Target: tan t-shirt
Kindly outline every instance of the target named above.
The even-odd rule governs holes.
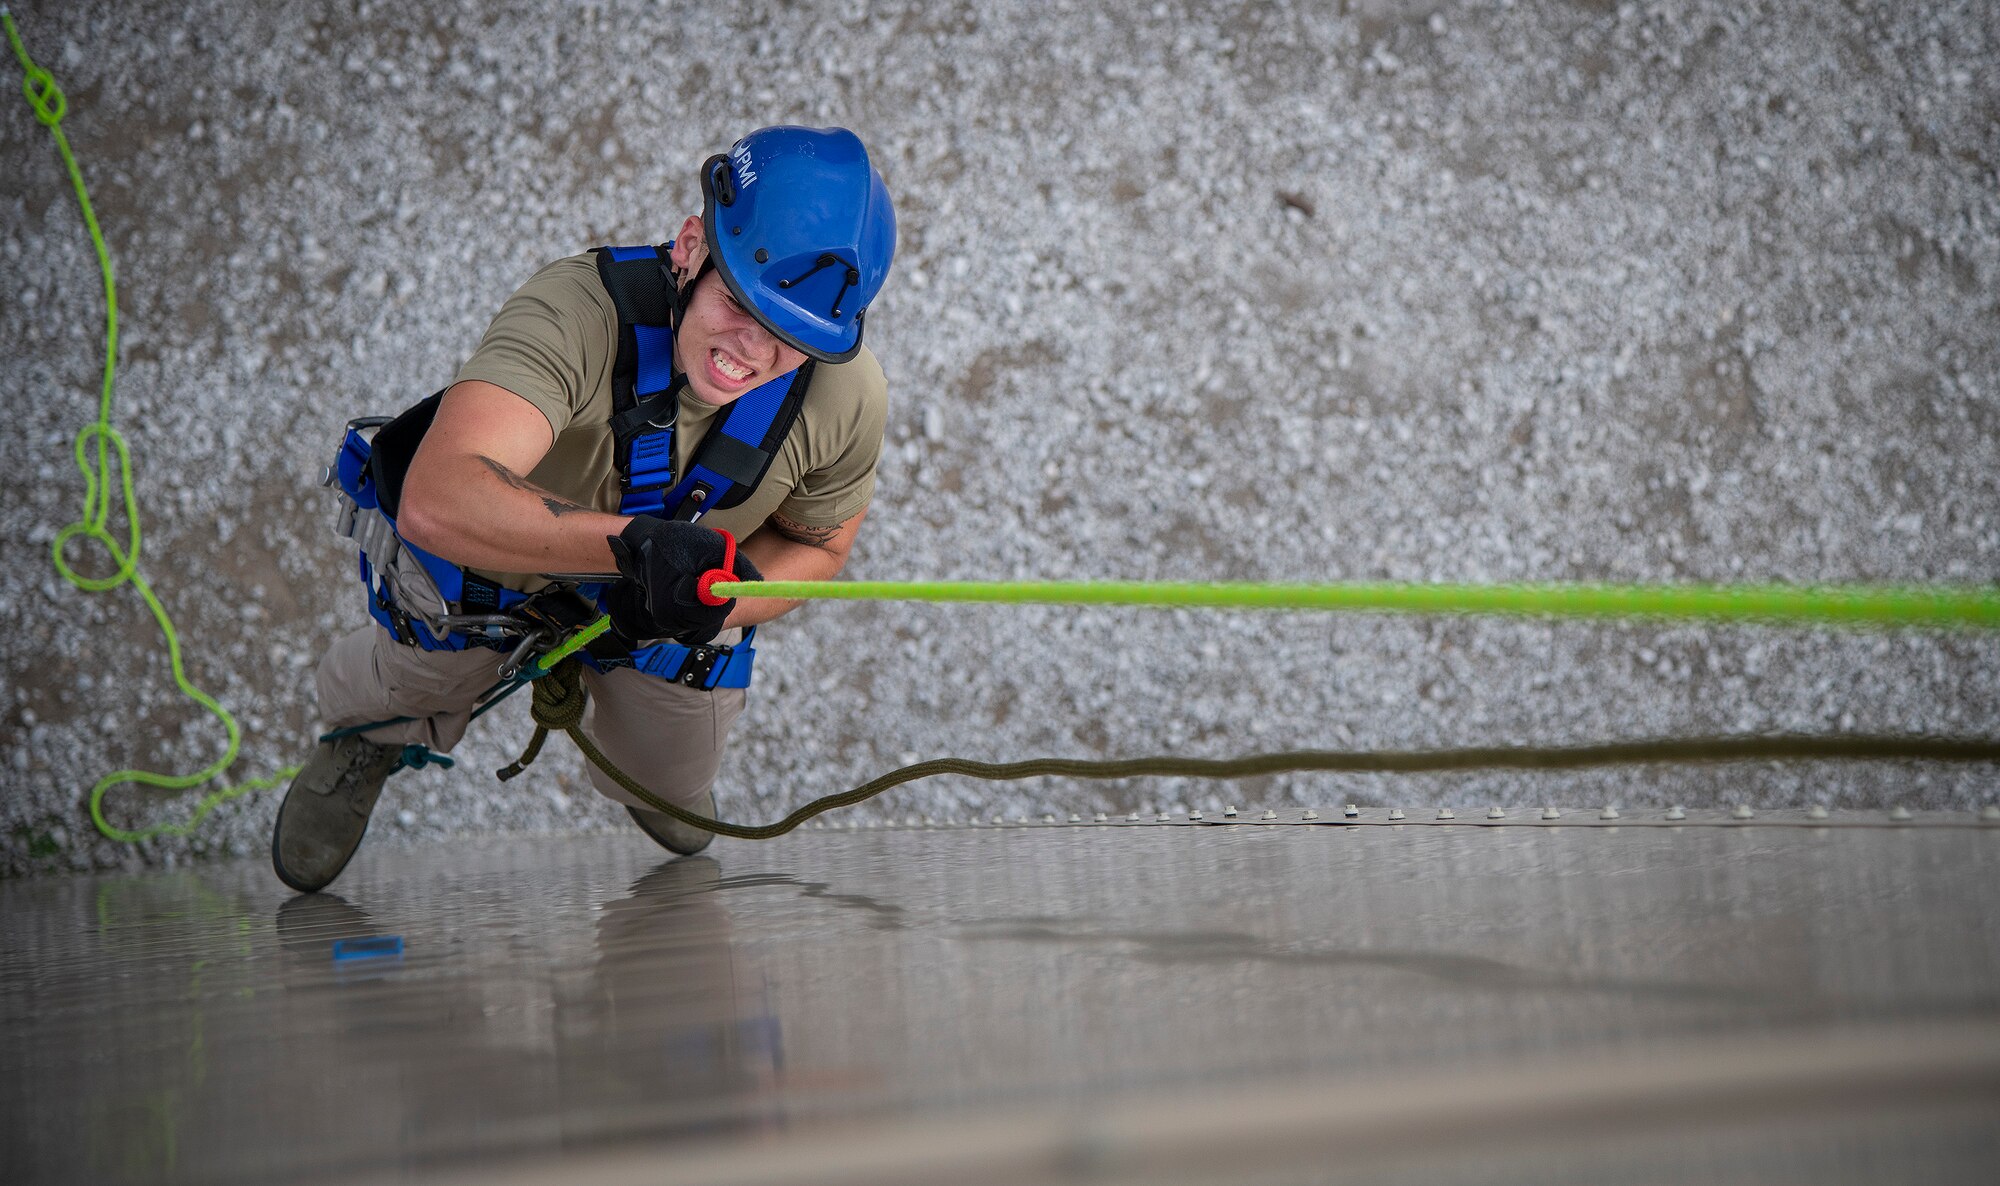
[[[454,380],[489,382],[522,397],[545,415],[555,436],[551,448],[527,478],[537,486],[581,504],[616,513],[621,495],[609,425],[613,409],[611,372],[616,359],[618,318],[591,254],[561,259],[541,269],[507,300]],[[874,356],[865,348],[849,363],[817,364],[803,408],[758,488],[740,505],[704,514],[701,524],[730,531],[740,540],[760,528],[774,511],[807,526],[835,526],[857,515],[870,501],[886,418],[886,380]],[[700,441],[724,409],[703,404],[682,391],[675,441],[676,473],[685,472]],[[482,573],[513,588],[532,590],[544,583],[530,574]]]

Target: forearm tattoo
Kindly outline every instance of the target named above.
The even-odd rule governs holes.
[[[568,514],[587,512],[592,509],[555,495],[534,485],[498,461],[481,455],[479,459],[488,469],[509,486],[533,494],[539,498],[551,515],[558,518]]]
[[[802,524],[774,513],[769,521],[774,530],[789,540],[805,545],[829,550],[829,544],[842,530],[842,525],[826,526],[814,526]]]

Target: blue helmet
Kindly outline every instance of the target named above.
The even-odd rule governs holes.
[[[865,312],[887,277],[895,247],[895,218],[888,191],[857,135],[845,129],[780,126],[757,130],[737,141],[727,154],[712,156],[702,167],[703,216],[712,262],[735,298],[781,341],[822,362],[844,362],[860,350]]]

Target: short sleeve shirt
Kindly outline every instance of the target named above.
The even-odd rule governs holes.
[[[491,382],[529,402],[545,416],[553,433],[552,447],[527,477],[535,485],[580,504],[615,513],[622,498],[609,423],[613,411],[612,372],[618,345],[618,315],[590,253],[556,261],[538,272],[507,300],[454,380]],[[742,504],[703,515],[702,523],[747,538],[775,512],[804,525],[826,527],[844,523],[866,507],[872,495],[886,417],[886,380],[874,356],[865,347],[848,363],[816,365],[804,407],[757,488]],[[686,472],[696,446],[726,409],[703,404],[682,391],[675,434],[676,473]],[[511,587],[532,588],[542,583],[530,574],[485,573]]]

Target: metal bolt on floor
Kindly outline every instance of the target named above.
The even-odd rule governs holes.
[[[1348,818],[1354,818],[1358,816],[1359,812],[1357,806],[1353,804],[1347,804],[1343,810],[1343,815]]]
[[[1562,818],[1560,813],[1554,806],[1547,806],[1542,809],[1540,818],[1544,820],[1556,820]]]
[[[1681,821],[1687,818],[1685,810],[1681,805],[1674,805],[1669,807],[1665,815],[1666,819],[1674,821]]]
[[[1911,812],[1906,806],[1898,805],[1889,812],[1889,817],[1892,821],[1903,822],[1909,821],[1914,818]]]
[[[1815,804],[1808,807],[1806,814],[1810,819],[1821,820],[1829,819],[1830,814],[1826,806]]]
[[[1487,819],[1500,819],[1505,818],[1505,811],[1500,807],[1496,805],[1489,807],[1487,814]]]
[[[1440,820],[1450,820],[1456,818],[1453,810],[1449,807],[1439,807],[1436,818]]]
[[[1620,818],[1620,813],[1615,805],[1606,804],[1599,812],[1599,819],[1604,820],[1616,820]]]
[[[1405,813],[1401,808],[1395,808],[1390,810],[1389,817],[1392,820],[1402,820],[1406,818]]]

